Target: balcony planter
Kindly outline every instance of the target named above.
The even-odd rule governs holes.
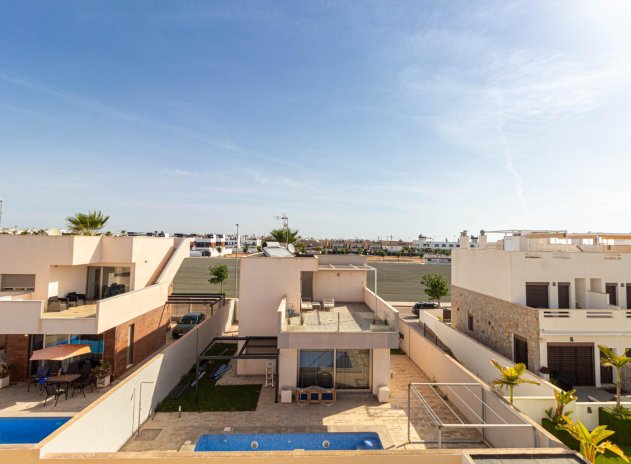
[[[0,388],[4,388],[10,385],[10,375],[14,368],[13,364],[9,364],[4,361],[0,362]]]
[[[103,388],[109,385],[111,380],[112,369],[111,365],[107,362],[103,361],[101,365],[94,368],[93,371],[96,377],[96,388]]]
[[[544,418],[542,421],[542,425],[544,429],[545,429],[553,435],[569,448],[579,452],[580,446],[579,442],[570,435],[568,431],[563,428],[562,426],[554,424],[550,419]]]

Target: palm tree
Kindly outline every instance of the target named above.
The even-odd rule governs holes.
[[[599,349],[605,356],[600,360],[603,367],[616,367],[616,407],[613,409],[614,415],[624,415],[624,408],[620,405],[621,391],[622,368],[631,362],[631,357],[627,357],[626,355],[618,355],[610,348],[603,345],[598,345]]]
[[[88,213],[78,213],[74,216],[70,216],[65,218],[72,233],[83,235],[93,236],[98,234],[108,220],[110,216],[105,216],[99,211],[88,211]]]
[[[614,453],[626,462],[629,462],[623,451],[619,447],[608,440],[602,441],[616,433],[614,431],[608,430],[606,426],[599,426],[595,428],[590,432],[580,420],[575,423],[566,415],[564,418],[565,423],[564,428],[575,439],[580,443],[580,452],[590,463],[595,463],[598,455],[603,454],[608,450]]]
[[[513,404],[513,392],[515,387],[524,383],[539,385],[539,382],[526,379],[522,377],[526,370],[526,365],[522,363],[516,364],[512,367],[503,366],[495,360],[491,360],[491,362],[498,370],[500,374],[499,378],[492,381],[492,386],[508,387],[510,394],[510,403]]]
[[[295,243],[300,237],[298,234],[298,230],[292,230],[288,228],[284,228],[280,229],[275,229],[270,232],[270,236],[276,241],[280,243]]]

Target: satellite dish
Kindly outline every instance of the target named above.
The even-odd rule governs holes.
[[[292,253],[292,254],[295,253],[296,249],[295,251],[295,247],[294,245],[290,243],[287,247],[288,251]]]

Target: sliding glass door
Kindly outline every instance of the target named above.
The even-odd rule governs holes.
[[[130,291],[130,267],[104,267],[88,266],[87,300],[97,300],[111,297],[120,294]]]
[[[345,390],[370,390],[371,353],[369,349],[359,349],[357,350],[300,350],[299,355],[298,378],[298,388],[305,388],[311,386],[319,386],[325,388],[333,388]]]

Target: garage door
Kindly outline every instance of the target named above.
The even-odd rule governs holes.
[[[594,379],[594,350],[593,345],[574,345],[570,346],[564,345],[552,345],[548,344],[548,367],[551,373],[558,378],[562,376],[569,380],[566,382],[576,386],[592,386],[595,384]]]

